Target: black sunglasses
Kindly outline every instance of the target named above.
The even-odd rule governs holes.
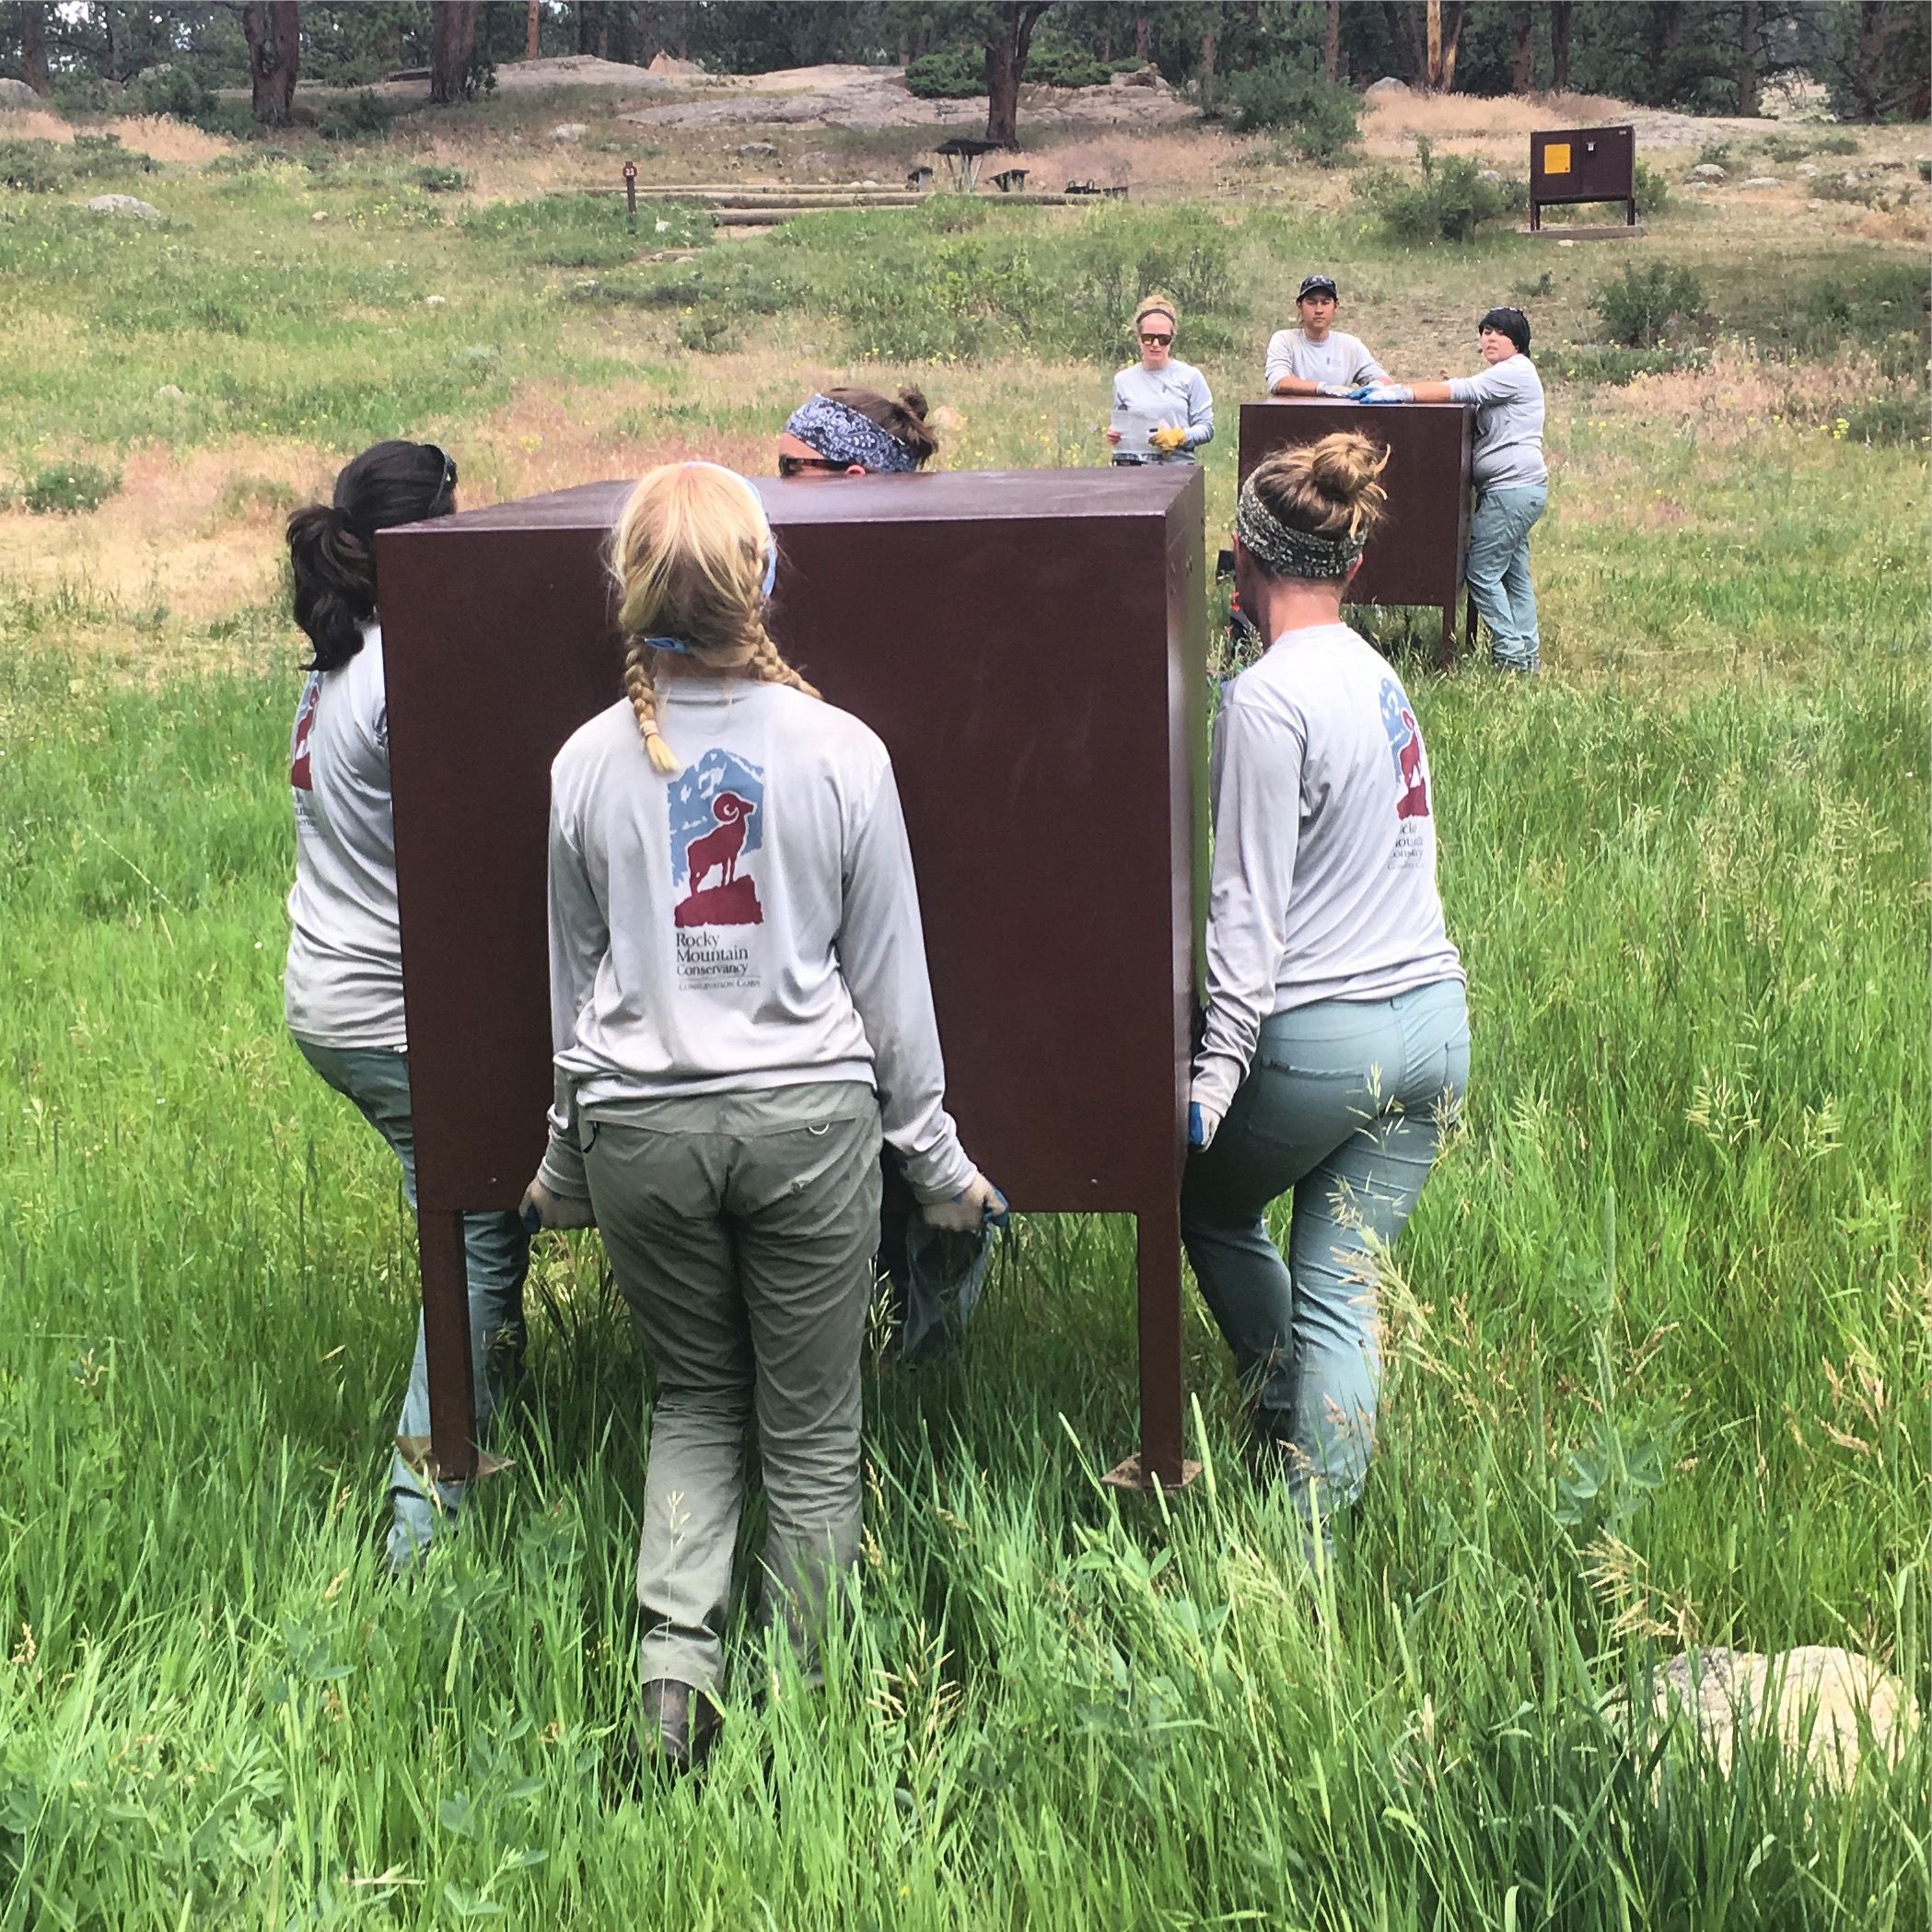
[[[459,480],[458,467],[455,459],[437,446],[426,445],[423,447],[443,460],[443,476],[436,494],[436,501],[453,491]]]
[[[1139,339],[1143,343],[1166,346],[1171,344],[1173,338],[1172,333],[1148,332],[1142,332]]]
[[[844,474],[851,465],[821,458],[805,458],[782,454],[778,457],[778,471],[781,478],[794,478],[808,471],[818,471]]]

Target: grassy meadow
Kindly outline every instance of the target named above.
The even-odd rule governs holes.
[[[1753,1737],[1728,1776],[1678,1731],[1614,1715],[1686,1643],[1857,1648],[1927,1699],[1927,585],[1918,242],[1850,208],[1675,206],[1645,246],[1701,275],[1716,317],[1701,346],[1613,385],[1589,298],[1624,260],[1499,236],[1431,251],[1386,243],[1352,210],[1345,178],[1116,210],[821,215],[770,239],[716,241],[672,199],[627,233],[568,190],[506,109],[443,141],[231,152],[0,195],[0,1926],[737,1926],[1897,1928],[1932,1926],[1926,1728],[1842,1787]],[[413,1584],[383,1580],[380,1487],[415,1323],[413,1237],[390,1157],[285,1042],[279,988],[292,846],[284,764],[299,654],[279,599],[278,519],[367,439],[419,434],[454,448],[471,503],[620,473],[689,450],[765,470],[777,423],[811,384],[919,379],[958,467],[1100,461],[1113,304],[1150,275],[1181,285],[1183,339],[1225,410],[1207,460],[1211,530],[1232,514],[1235,408],[1302,272],[1338,274],[1355,326],[1402,375],[1473,366],[1472,319],[1496,298],[1525,302],[1551,377],[1552,508],[1535,540],[1548,675],[1528,688],[1404,662],[1430,739],[1449,925],[1470,968],[1476,1065],[1467,1117],[1380,1283],[1391,1372],[1376,1469],[1323,1573],[1304,1572],[1283,1497],[1248,1473],[1238,1390],[1200,1302],[1186,1316],[1201,1482],[1170,1507],[1098,1486],[1135,1433],[1131,1228],[1114,1220],[1038,1217],[1011,1236],[960,1361],[868,1375],[867,1560],[819,1693],[742,1635],[722,1748],[703,1787],[630,1784],[618,1746],[634,1690],[632,1570],[651,1384],[590,1237],[540,1242],[515,1462]],[[31,514],[27,493],[91,468],[115,488],[93,509]],[[144,195],[165,223],[103,223],[78,204],[105,187]]]

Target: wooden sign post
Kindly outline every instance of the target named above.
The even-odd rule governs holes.
[[[782,553],[771,629],[793,664],[880,734],[893,757],[915,865],[951,1106],[969,1152],[1020,1211],[1129,1212],[1137,1217],[1142,1455],[1115,1477],[1183,1482],[1179,1190],[1205,868],[1204,489],[1193,465],[760,483]],[[619,697],[621,656],[600,553],[629,484],[611,482],[380,533],[378,547],[435,1460],[446,1476],[468,1476],[476,1461],[460,1214],[516,1205],[541,1155],[552,1085],[545,873],[550,762],[573,729]]]

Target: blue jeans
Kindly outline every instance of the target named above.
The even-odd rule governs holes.
[[[471,1339],[479,1432],[483,1429],[520,1369],[526,1337],[521,1295],[529,1261],[529,1237],[514,1213],[494,1212],[464,1216]],[[296,1044],[326,1083],[352,1100],[394,1151],[402,1165],[406,1194],[413,1210],[417,1201],[407,1053],[387,1050],[332,1048],[297,1038]],[[432,1501],[429,1484],[403,1458],[400,1439],[429,1437],[430,1425],[425,1340],[421,1317],[411,1379],[398,1427],[399,1447],[392,1459],[390,1487],[393,1513],[388,1545],[391,1571],[399,1574],[429,1546],[440,1514],[454,1516],[461,1505],[462,1484],[437,1481]]]
[[[1381,1372],[1374,1246],[1393,1243],[1413,1210],[1468,1083],[1470,1039],[1464,985],[1449,978],[1379,1001],[1327,1001],[1273,1016],[1263,1023],[1254,1062],[1209,1147],[1190,1155],[1181,1193],[1182,1239],[1204,1296],[1228,1340],[1263,1429],[1285,1448],[1289,1481],[1307,1519],[1318,1524],[1330,1502],[1351,1502],[1362,1488],[1372,1451]],[[1294,1191],[1286,1262],[1268,1234],[1264,1211],[1277,1196]]]
[[[1540,639],[1535,599],[1529,564],[1529,533],[1547,506],[1547,484],[1479,491],[1472,520],[1465,576],[1474,605],[1489,629],[1493,663],[1499,669],[1530,673],[1540,669]]]

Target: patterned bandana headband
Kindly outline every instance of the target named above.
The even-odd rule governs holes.
[[[917,469],[918,459],[907,446],[858,412],[822,394],[814,394],[786,422],[784,432],[809,445],[823,460],[842,465],[856,464],[870,471],[908,472]]]
[[[1235,530],[1245,548],[1271,576],[1311,580],[1343,578],[1366,547],[1366,534],[1356,530],[1336,538],[1294,530],[1278,519],[1262,504],[1251,476],[1240,491]]]

